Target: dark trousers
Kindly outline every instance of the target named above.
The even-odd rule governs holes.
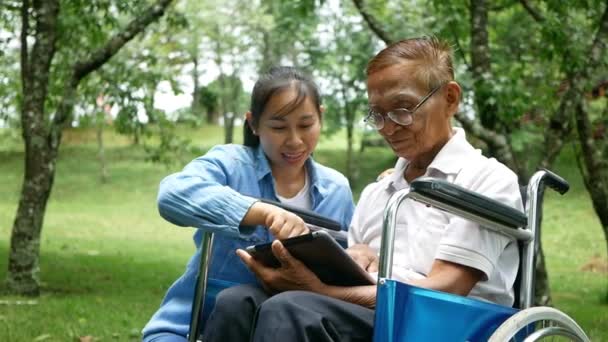
[[[374,311],[364,307],[314,293],[302,291],[287,291],[271,297],[264,293],[262,289],[249,285],[241,285],[224,290],[217,296],[215,308],[211,314],[204,330],[203,342],[254,341],[372,341]]]

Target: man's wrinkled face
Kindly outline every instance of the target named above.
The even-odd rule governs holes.
[[[427,95],[432,91],[427,85],[417,79],[414,72],[418,65],[412,62],[406,61],[383,69],[368,76],[367,84],[370,109],[383,115],[384,125],[378,132],[385,138],[397,156],[413,161],[433,153],[439,145],[442,146],[449,138],[451,130],[450,118],[454,114],[446,100],[446,89],[439,89],[420,106],[414,113],[412,123],[408,125],[399,125],[392,120],[385,114],[398,108],[413,109]]]

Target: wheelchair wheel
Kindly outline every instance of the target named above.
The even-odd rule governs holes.
[[[548,307],[535,307],[523,310],[511,317],[501,325],[490,337],[489,342],[520,341],[528,342],[539,341],[575,341],[588,342],[589,339],[577,323],[567,315],[556,309]]]

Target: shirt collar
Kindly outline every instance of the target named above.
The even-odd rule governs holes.
[[[454,135],[450,139],[442,148],[428,167],[427,170],[432,169],[439,171],[445,175],[458,174],[468,161],[466,157],[476,150],[467,142],[465,131],[461,128],[455,126],[452,130]]]
[[[254,149],[255,158],[257,162],[256,173],[257,179],[258,181],[271,174],[271,169],[267,158],[260,144]]]
[[[466,139],[466,135],[463,129],[458,127],[454,127],[452,136],[435,157],[427,169],[426,175],[429,170],[435,170],[440,172],[445,175],[456,174],[460,172],[467,162],[467,155],[476,150],[470,145]],[[386,190],[394,189],[394,184],[400,181],[409,163],[408,159],[399,158],[395,165],[393,173],[386,177]]]

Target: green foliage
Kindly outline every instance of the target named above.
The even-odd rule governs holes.
[[[199,100],[198,106],[204,109],[208,113],[213,113],[217,112],[219,105],[219,95],[217,90],[210,88],[212,87],[204,86],[198,89],[198,94],[195,94],[194,98]]]
[[[450,1],[429,0],[393,1],[368,0],[367,8],[385,30],[395,39],[430,34],[434,34],[452,43],[455,51],[456,77],[463,88],[464,103],[475,104],[474,91],[497,109],[495,118],[498,122],[494,129],[511,136],[518,159],[529,160],[530,154],[538,154],[542,149],[522,149],[523,144],[540,146],[545,132],[542,128],[546,126],[551,115],[557,110],[565,88],[564,80],[573,74],[580,71],[589,58],[588,52],[596,32],[599,19],[605,8],[605,3],[595,0],[566,2],[554,0],[537,1],[530,4],[541,17],[539,22],[518,2],[502,1],[486,2],[488,9],[488,34],[491,64],[491,73],[485,75],[485,86],[480,89],[473,89],[471,62],[471,26],[470,3],[464,0]],[[600,81],[606,75],[593,77],[592,82]],[[531,124],[540,129],[529,129],[525,126]],[[590,89],[594,85],[590,83],[586,89]],[[607,70],[605,61],[603,70]]]
[[[114,122],[114,126],[118,133],[125,134],[132,134],[136,131],[140,129],[140,124],[137,118],[138,114],[138,108],[133,105],[127,105],[122,107],[121,107],[116,118]]]
[[[185,164],[197,150],[192,148],[190,145],[190,139],[178,136],[175,131],[175,124],[167,119],[163,116],[160,116],[158,122],[159,133],[158,135],[160,142],[154,145],[146,144],[144,147],[146,154],[146,160],[155,163],[163,164],[167,169],[174,165]]]
[[[321,35],[333,37],[322,44],[309,47],[309,51],[311,68],[315,70],[314,74],[318,80],[323,83],[321,87],[326,109],[324,117],[324,131],[331,134],[340,130],[345,127],[354,127],[363,117],[367,103],[367,98],[365,86],[365,70],[367,62],[377,48],[378,43],[361,20],[358,14],[351,3],[344,3],[337,12],[323,13],[320,18],[326,22],[334,22],[334,26],[324,26],[320,28]]]
[[[219,105],[225,113],[228,112],[238,116],[242,115],[249,108],[249,95],[244,90],[242,81],[238,75],[233,74],[231,75],[221,75],[215,80],[210,83],[206,88],[206,93],[201,94],[210,102],[203,104],[208,108],[212,108]],[[215,100],[215,103],[211,102]]]

